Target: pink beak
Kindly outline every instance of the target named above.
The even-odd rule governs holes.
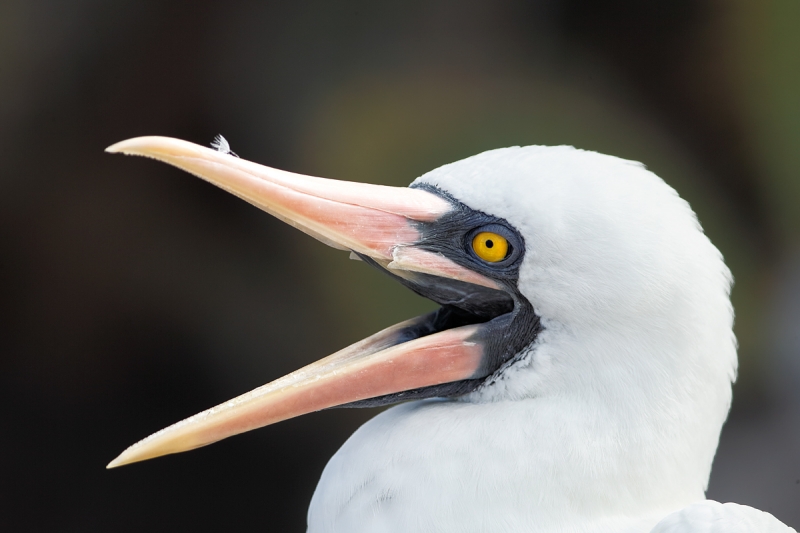
[[[108,148],[108,152],[150,157],[174,165],[226,190],[331,246],[365,255],[402,278],[417,272],[498,289],[492,280],[454,263],[443,256],[414,247],[421,237],[418,222],[434,222],[454,208],[449,201],[424,190],[346,182],[295,174],[263,166],[184,141],[162,137],[140,137],[118,143]],[[402,333],[422,320],[414,319],[389,328],[321,360],[254,390],[168,427],[130,447],[109,464],[109,468],[203,446],[233,435],[318,410],[395,393],[473,378],[482,369],[483,347],[476,339],[477,325],[462,326],[402,342]]]

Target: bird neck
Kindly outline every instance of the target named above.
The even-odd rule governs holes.
[[[658,515],[703,498],[720,432],[730,404],[731,370],[724,363],[730,359],[729,351],[734,349],[728,332],[728,342],[718,342],[705,326],[691,335],[676,335],[622,328],[587,328],[579,331],[550,322],[533,345],[511,366],[466,401],[474,403],[498,403],[497,416],[508,417],[507,412],[516,412],[514,423],[506,424],[520,436],[519,445],[533,465],[528,475],[520,479],[541,506],[595,517],[618,513],[634,516]]]

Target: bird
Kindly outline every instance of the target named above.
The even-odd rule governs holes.
[[[436,311],[392,326],[286,376],[159,431],[125,450],[108,468],[200,447],[230,436],[310,412],[335,407],[391,406],[357,429],[326,465],[310,503],[307,532],[706,533],[787,533],[796,531],[771,515],[747,506],[705,500],[705,494],[720,433],[728,414],[738,369],[730,294],[733,278],[719,251],[707,237],[690,205],[671,187],[640,163],[567,146],[532,146],[495,149],[437,168],[402,188],[333,180],[275,169],[232,156],[229,152],[166,137],[138,137],[109,146],[108,152],[149,157],[175,166],[218,186],[329,245],[347,252],[440,306]]]

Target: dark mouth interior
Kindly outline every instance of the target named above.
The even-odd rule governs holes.
[[[440,309],[421,318],[419,322],[403,331],[398,344],[439,332],[467,325],[484,323],[514,310],[515,304],[514,300],[508,292],[497,290],[452,279],[415,272],[410,278],[402,278],[387,270],[367,255],[358,254],[363,261],[385,273],[414,292],[441,305]]]
[[[484,315],[477,315],[450,305],[443,305],[442,307],[431,313],[420,318],[418,322],[399,332],[396,343],[399,344],[447,330],[468,325],[484,323],[496,317],[488,317]],[[501,313],[496,316],[499,316],[506,313]]]

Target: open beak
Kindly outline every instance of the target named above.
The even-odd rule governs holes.
[[[450,213],[455,207],[449,200],[425,190],[345,182],[295,174],[255,164],[228,154],[180,140],[162,137],[139,137],[115,144],[106,151],[154,158],[187,171],[226,190],[333,247],[350,251],[387,271],[412,288],[435,284],[436,280],[494,294],[502,290],[495,282],[440,255],[415,246],[424,239],[425,228]],[[443,318],[443,313],[435,313],[400,323],[264,386],[163,429],[125,450],[108,468],[204,446],[233,435],[318,410],[445,384],[481,378],[488,374],[482,324]]]

